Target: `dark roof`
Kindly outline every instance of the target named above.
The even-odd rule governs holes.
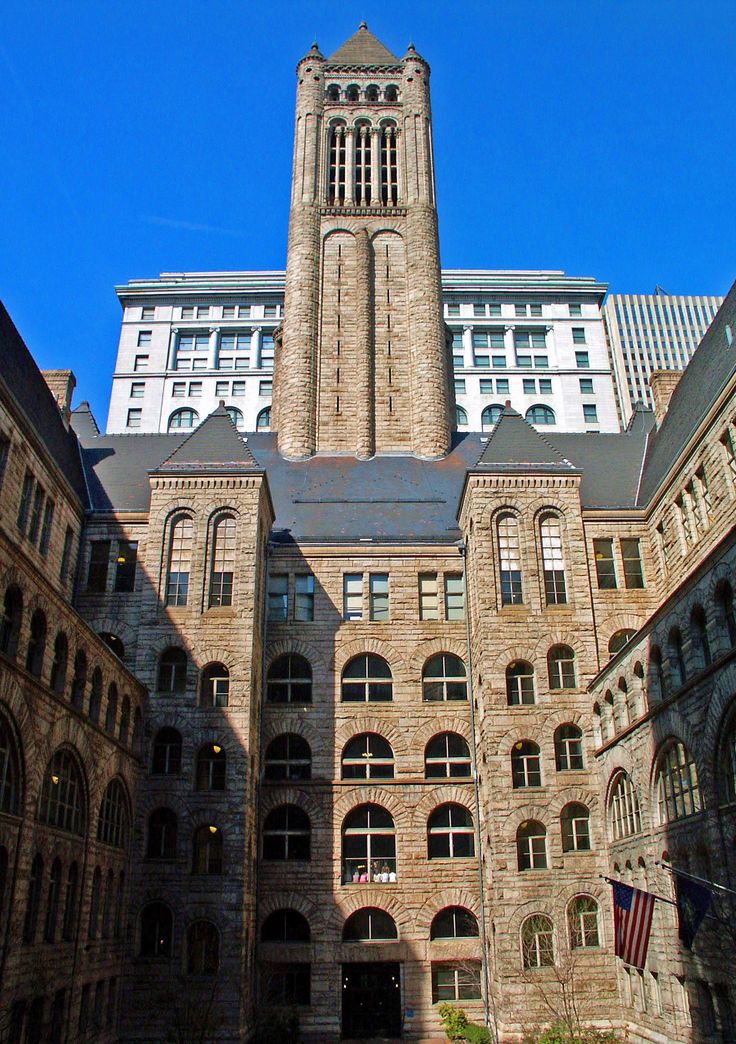
[[[71,426],[79,439],[86,438],[91,438],[100,434],[98,426],[90,407],[89,402],[85,400],[78,405],[71,413]]]
[[[201,470],[211,470],[214,466],[219,471],[241,471],[245,468],[257,468],[258,466],[249,449],[246,441],[238,432],[225,407],[221,403],[155,470],[163,472]]]
[[[63,473],[82,502],[86,504],[87,500],[76,435],[64,424],[56,401],[3,304],[0,301],[0,378],[5,385],[59,469]]]
[[[642,506],[648,502],[701,423],[714,402],[736,371],[736,283],[734,283],[673,392],[666,415],[659,429],[650,435],[640,487],[639,501]],[[729,347],[726,336],[726,325],[731,326],[733,342]]]
[[[492,431],[476,465],[479,468],[491,467],[517,471],[528,471],[531,467],[535,470],[573,470],[573,466],[548,438],[540,433],[507,403]]]
[[[400,60],[387,49],[368,29],[364,21],[358,29],[328,60],[328,64],[353,66],[362,65],[370,66],[385,65],[400,65]]]
[[[85,468],[92,510],[97,511],[147,511],[150,503],[149,472],[154,469],[179,446],[186,436],[163,434],[141,434],[137,435],[103,435],[87,438],[81,435],[82,457]]]

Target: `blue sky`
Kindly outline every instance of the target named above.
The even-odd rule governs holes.
[[[733,2],[506,0],[502,2],[342,3],[155,0],[5,0],[0,7],[0,294],[40,366],[72,366],[78,378],[77,399],[88,398],[101,424],[105,418],[121,316],[113,285],[168,270],[210,270],[284,267],[288,210],[295,63],[316,38],[327,56],[354,32],[362,18],[385,44],[401,56],[410,40],[431,65],[442,262],[445,267],[554,268],[602,279],[618,292],[651,292],[657,282],[671,293],[724,293],[736,276],[733,117],[736,107]]]

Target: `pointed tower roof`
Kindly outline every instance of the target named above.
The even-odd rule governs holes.
[[[507,403],[486,444],[475,467],[496,469],[506,471],[553,470],[576,471],[575,467],[553,444],[547,437],[542,435]]]
[[[178,447],[178,448],[153,471],[160,472],[189,471],[196,470],[239,471],[259,468],[245,440],[238,432],[222,402]]]
[[[368,29],[366,23],[362,22],[357,31],[339,48],[328,59],[329,64],[353,66],[360,65],[370,66],[391,65],[400,65],[400,60],[385,47]]]

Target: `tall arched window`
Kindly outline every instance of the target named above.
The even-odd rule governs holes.
[[[673,690],[679,689],[686,682],[686,667],[684,655],[682,635],[678,627],[674,627],[669,631],[668,642],[668,655],[670,667],[670,673]]]
[[[340,90],[339,86],[334,84],[327,87],[326,94],[326,98],[327,102],[331,103],[335,103],[339,102],[340,98]]]
[[[617,631],[612,635],[608,643],[608,653],[612,657],[625,647],[631,639],[637,632],[632,629],[625,628]]]
[[[567,604],[565,569],[565,563],[562,545],[562,537],[560,521],[558,517],[553,515],[548,515],[542,518],[540,525],[540,532],[546,603],[550,605],[557,604]]]
[[[329,162],[328,175],[328,202],[332,205],[344,205],[346,196],[346,128],[343,121],[334,121],[329,130],[328,145]],[[339,100],[339,88],[335,86],[330,89],[337,94],[335,101]]]
[[[462,406],[456,405],[456,425],[457,429],[463,429],[467,428],[469,423],[467,411]]]
[[[126,849],[128,844],[130,816],[128,799],[122,784],[119,779],[113,779],[107,786],[103,795],[98,822],[97,839],[101,842],[122,849]]]
[[[266,917],[261,928],[261,942],[287,943],[308,943],[311,938],[311,931],[307,919],[298,911],[288,908],[283,908],[274,911]]]
[[[28,642],[25,666],[27,671],[39,678],[42,673],[45,650],[47,627],[45,614],[38,608],[32,615],[30,625],[30,633]]]
[[[102,673],[98,666],[93,670],[91,681],[88,708],[88,715],[91,722],[98,723],[100,718],[102,699],[103,682]]]
[[[213,528],[209,596],[209,607],[231,606],[233,601],[233,580],[235,563],[236,541],[236,522],[232,516],[222,516],[215,523]]]
[[[23,942],[27,944],[33,943],[35,939],[42,897],[44,862],[41,854],[36,854],[32,863],[29,878],[23,930]]]
[[[374,733],[367,733],[356,736],[347,743],[342,754],[342,779],[361,779],[394,778],[394,755],[390,744],[382,737]]]
[[[223,664],[215,663],[206,666],[202,672],[200,686],[200,706],[208,708],[226,707],[229,703],[230,678],[228,669]]]
[[[372,148],[370,123],[366,120],[356,121],[354,132],[354,197],[356,205],[371,205],[372,177]]]
[[[188,430],[194,428],[199,422],[199,417],[198,412],[190,408],[183,408],[173,412],[169,417],[168,426],[168,431]]]
[[[473,857],[475,850],[474,824],[472,816],[468,809],[456,803],[448,803],[440,806],[431,813],[428,820],[428,858],[460,858]]]
[[[265,818],[263,829],[263,860],[286,861],[308,861],[311,855],[311,824],[307,813],[294,804],[284,804],[272,810]]]
[[[682,742],[673,740],[661,752],[657,761],[656,781],[658,808],[658,818],[660,824],[680,819],[701,811],[702,806],[695,763]]]
[[[306,780],[311,779],[311,750],[307,741],[297,734],[289,733],[275,737],[267,747],[264,762],[264,778],[269,781]]]
[[[543,824],[537,821],[531,820],[522,823],[517,830],[516,838],[518,871],[526,871],[532,869],[547,869],[546,830]]]
[[[568,905],[567,917],[571,949],[591,948],[600,946],[599,921],[599,909],[597,901],[593,897],[586,895],[578,895]]]
[[[67,874],[65,896],[64,912],[62,926],[62,937],[64,941],[71,941],[74,937],[77,925],[79,871],[78,864],[74,861],[70,866]]]
[[[526,413],[525,418],[530,424],[537,425],[554,425],[556,422],[555,413],[549,406],[537,404],[530,407]]]
[[[117,685],[113,682],[108,687],[107,702],[105,720],[105,730],[114,735],[117,716],[118,696]]]
[[[242,430],[244,425],[244,420],[242,411],[236,407],[232,406],[227,406],[226,411],[230,419],[237,429]]]
[[[21,779],[20,770],[21,762],[20,753],[14,734],[4,716],[0,715],[0,812],[16,815],[20,807],[20,799]]]
[[[506,684],[507,702],[509,706],[522,705],[530,705],[535,703],[534,680],[534,671],[532,665],[526,661],[514,661],[506,667]]]
[[[88,939],[93,940],[97,939],[102,885],[102,874],[101,869],[98,865],[94,871],[92,878],[92,884],[90,898],[88,928]]]
[[[62,867],[61,860],[56,856],[51,867],[47,895],[46,909],[43,936],[45,942],[53,943],[55,939],[60,901],[62,874]]]
[[[497,525],[501,588],[501,605],[523,604],[522,570],[521,565],[519,526],[517,516],[507,513],[499,517]]]
[[[590,814],[588,808],[581,803],[571,802],[564,807],[560,817],[563,852],[586,851],[591,850],[590,821]]]
[[[175,860],[177,852],[177,840],[178,826],[176,814],[170,808],[158,808],[151,812],[148,821],[148,828],[146,854],[146,859]]]
[[[173,936],[173,916],[169,907],[161,902],[150,902],[141,910],[140,929],[140,957],[171,957]]]
[[[270,425],[271,407],[269,406],[261,410],[258,414],[256,420],[256,431],[270,431]]]
[[[344,942],[355,941],[365,942],[394,940],[399,937],[394,919],[385,911],[375,907],[367,907],[356,911],[346,920],[343,927],[342,938]]]
[[[576,687],[575,666],[575,654],[572,648],[566,645],[555,645],[549,651],[547,657],[549,685],[550,690],[572,689]]]
[[[127,745],[130,725],[130,714],[131,706],[129,697],[126,694],[122,699],[120,720],[118,730],[118,740],[122,743]]]
[[[22,620],[23,604],[23,596],[18,586],[12,585],[5,591],[2,622],[0,626],[0,652],[11,658],[15,658],[17,651]]]
[[[187,604],[194,534],[193,520],[187,516],[179,516],[172,521],[169,535],[168,564],[166,580],[165,597],[166,606],[183,606]]]
[[[74,663],[74,670],[71,687],[70,698],[73,707],[79,710],[83,708],[87,677],[87,659],[84,650],[78,650],[75,656]]]
[[[76,760],[69,749],[60,748],[53,756],[44,775],[37,813],[38,820],[51,826],[74,834],[83,835],[86,829],[86,819],[84,786],[81,773]]]
[[[169,775],[178,774],[181,770],[182,740],[180,733],[172,727],[164,727],[158,731],[154,738],[152,756],[151,771],[152,775]]]
[[[445,908],[436,914],[431,924],[430,935],[431,940],[441,939],[470,938],[479,936],[479,927],[477,918],[471,911],[461,906],[451,906]]]
[[[534,914],[524,920],[521,929],[522,963],[524,968],[528,969],[554,966],[553,924],[548,916],[540,914]]]
[[[693,644],[698,654],[700,662],[699,666],[702,668],[709,666],[712,661],[712,656],[705,612],[702,606],[697,605],[692,609],[691,620],[691,626],[693,638]]]
[[[344,668],[342,674],[341,697],[343,702],[387,702],[392,700],[392,674],[388,663],[381,657],[375,654],[362,654],[351,659]]]
[[[540,748],[536,743],[528,740],[519,740],[511,750],[512,784],[514,789],[534,787],[542,787]]]
[[[381,186],[381,201],[383,205],[397,205],[398,199],[397,129],[393,123],[387,122],[381,125],[380,138]]]
[[[187,662],[187,656],[182,648],[170,646],[160,655],[158,668],[157,691],[163,694],[177,694],[185,692],[186,688]]]
[[[212,922],[205,920],[198,920],[189,925],[187,932],[187,973],[196,975],[207,976],[215,975],[219,968],[219,953],[220,939],[218,930]]]
[[[722,783],[726,785],[719,788],[726,801],[731,802],[736,801],[736,716],[732,716],[725,733],[722,749],[722,757],[720,769],[722,776]]]
[[[554,736],[555,755],[557,771],[573,771],[583,769],[584,765],[582,742],[582,732],[578,726],[571,724],[563,724],[556,729]]]
[[[196,763],[196,790],[201,792],[222,791],[226,790],[226,780],[227,758],[226,753],[220,744],[214,743],[208,743],[198,751]]]
[[[66,636],[63,632],[59,632],[56,636],[54,644],[54,651],[50,676],[50,686],[52,690],[58,694],[63,694],[65,689],[68,658],[68,642]]]
[[[268,702],[279,703],[299,704],[303,705],[312,703],[312,669],[310,664],[303,656],[294,653],[281,656],[274,660],[268,669],[266,692]]]
[[[342,829],[343,882],[383,882],[396,880],[396,844],[394,820],[387,810],[376,804],[364,804],[351,811],[345,818]]]
[[[198,827],[193,834],[192,861],[192,873],[204,875],[220,875],[223,871],[223,840],[222,831],[214,824],[206,824]]]
[[[425,778],[430,779],[469,778],[471,774],[471,759],[470,752],[467,742],[461,735],[450,732],[446,732],[433,737],[427,744],[425,751]]]
[[[499,404],[492,404],[484,408],[481,415],[481,431],[489,431],[499,420],[503,412],[504,407]]]
[[[609,814],[614,840],[619,840],[640,833],[642,828],[641,816],[638,798],[633,782],[626,772],[621,771],[617,776],[611,788],[609,803]]]
[[[734,610],[734,595],[732,586],[727,580],[723,580],[718,583],[715,593],[715,597],[721,623],[727,636],[729,645],[733,647],[736,643],[736,614]]]
[[[112,869],[108,869],[106,876],[105,883],[102,906],[101,932],[101,936],[104,940],[110,937],[114,894],[114,875]]]
[[[467,700],[466,670],[463,661],[457,656],[447,653],[440,653],[430,658],[424,665],[422,676],[423,701],[428,702]]]

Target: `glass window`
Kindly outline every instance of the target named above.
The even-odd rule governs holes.
[[[55,693],[63,694],[65,689],[68,657],[68,642],[65,635],[60,631],[55,638],[54,647],[54,651],[50,675],[50,687]]]
[[[439,604],[438,577],[437,573],[424,573],[419,575],[418,579],[419,597],[419,615],[421,620],[439,620]]]
[[[363,618],[363,574],[344,574],[343,579],[343,619],[348,620],[359,620]]]
[[[258,413],[256,423],[256,431],[270,431],[270,419],[271,407],[266,407]]]
[[[499,394],[509,394],[509,383],[508,379],[502,379],[498,378],[496,381],[496,392]],[[495,356],[494,358],[494,367],[495,365]]]
[[[586,337],[585,328],[572,328],[572,336],[574,344],[586,344]]]
[[[501,605],[509,605],[522,604],[523,600],[519,529],[517,516],[505,514],[498,519],[498,536],[501,588]]]
[[[589,368],[590,364],[589,359],[589,355],[587,351],[575,351],[576,368]]]
[[[288,618],[288,574],[270,574],[268,582],[268,622],[285,622]]]
[[[575,653],[568,645],[556,645],[550,649],[547,655],[549,688],[552,690],[571,689],[576,687],[575,666]]]
[[[477,918],[471,911],[461,906],[449,906],[437,913],[432,922],[430,930],[430,939],[478,938],[479,934],[479,927]]]
[[[187,604],[189,582],[194,531],[192,519],[186,516],[181,516],[172,522],[169,543],[169,557],[166,584],[165,601],[168,606],[182,606]]]
[[[382,737],[374,733],[367,733],[355,737],[348,742],[342,753],[342,779],[381,779],[394,777],[394,756],[390,744]]]
[[[565,572],[565,565],[562,546],[562,539],[560,521],[556,516],[547,516],[541,520],[540,530],[546,601],[547,605],[567,603]]]
[[[81,773],[74,757],[69,750],[62,748],[55,753],[50,762],[43,778],[42,788],[37,810],[38,821],[67,832],[83,836],[86,829],[85,791]]]
[[[534,869],[547,869],[546,829],[539,821],[524,821],[518,828],[516,837],[517,851],[517,860],[519,872]]]
[[[562,843],[563,852],[582,851],[589,851],[591,847],[590,826],[590,814],[588,808],[580,803],[570,803],[563,808],[560,819],[561,823]]]
[[[265,919],[261,928],[261,942],[292,943],[310,942],[311,932],[307,919],[299,912],[293,909],[286,908],[273,911]]]
[[[483,395],[489,394],[487,395],[493,394],[493,380],[489,378],[480,378],[479,385],[480,394]]]
[[[168,647],[161,655],[159,662],[157,686],[157,691],[161,693],[183,693],[186,689],[187,661],[186,653],[182,649],[174,647]]]
[[[311,825],[308,815],[296,805],[286,804],[276,808],[266,816],[263,829],[263,856],[264,860],[285,861],[306,861],[310,860],[311,844]]]
[[[609,656],[613,656],[626,646],[631,639],[636,633],[633,629],[622,629],[614,633],[610,639],[608,645]]]
[[[613,834],[613,838],[617,841],[641,832],[642,826],[641,815],[637,793],[632,781],[625,772],[619,772],[611,789],[611,794],[609,802],[609,813]]]
[[[199,416],[197,412],[190,408],[183,408],[172,413],[169,419],[168,426],[168,431],[173,431],[194,428],[199,421]]]
[[[540,749],[536,743],[526,740],[519,740],[511,750],[512,784],[514,789],[542,787]]]
[[[104,593],[106,589],[111,543],[108,539],[90,542],[90,550],[87,580],[87,591],[97,593]]]
[[[545,405],[534,405],[526,411],[525,419],[531,424],[536,425],[552,425],[556,423],[555,414],[551,408]]]
[[[374,907],[367,907],[353,913],[345,922],[342,935],[343,941],[359,941],[364,942],[394,940],[398,938],[398,934],[395,922],[387,912]]]
[[[578,726],[570,724],[565,724],[558,727],[554,735],[555,754],[557,771],[570,771],[583,769],[584,765],[582,745],[582,732]]]
[[[116,565],[114,587],[114,592],[130,592],[134,591],[137,556],[137,542],[120,540],[117,545]]]
[[[219,743],[207,743],[197,752],[195,783],[195,789],[200,792],[222,791],[226,790],[227,770],[227,754]]]
[[[463,576],[460,574],[445,574],[444,579],[445,613],[447,621],[464,620],[465,616],[464,589]]]
[[[481,430],[486,431],[491,429],[499,420],[503,412],[503,407],[499,404],[493,404],[484,408],[481,415]]]
[[[580,394],[593,394],[594,390],[593,379],[591,378],[581,378],[579,380]]]
[[[304,657],[293,653],[280,656],[269,667],[267,678],[266,693],[268,702],[304,705],[312,703],[312,670],[310,664]]]
[[[453,963],[446,962],[440,963],[432,962],[432,1003],[481,998],[480,969],[480,962],[464,961]]]
[[[202,976],[211,976],[216,974],[219,968],[219,933],[215,925],[205,920],[199,920],[192,923],[187,930],[187,973]]]
[[[148,819],[148,831],[146,853],[146,858],[153,859],[172,860],[176,858],[178,824],[176,815],[170,808],[158,808],[151,812]]]
[[[455,395],[464,395],[466,392],[466,384],[465,379],[455,379],[454,383],[454,387]]]
[[[42,900],[43,878],[44,863],[40,854],[36,854],[32,863],[29,877],[23,931],[23,942],[27,944],[33,943],[35,939]]]
[[[462,407],[458,405],[456,408],[456,425],[458,428],[466,428],[468,425],[468,415],[466,410]]]
[[[608,538],[600,538],[593,541],[593,545],[598,587],[602,589],[616,589],[617,585],[613,549],[613,540]]]
[[[453,654],[441,653],[432,657],[425,663],[422,674],[423,701],[428,702],[467,700],[466,672],[465,667],[461,659]]]
[[[20,754],[17,744],[8,724],[4,718],[0,715],[0,812],[17,815],[20,804]]]
[[[222,831],[214,824],[203,824],[196,829],[193,836],[192,857],[192,873],[202,875],[220,875],[223,871],[223,844]]]
[[[428,858],[460,858],[473,857],[475,850],[475,833],[472,815],[463,805],[448,803],[440,806],[431,813],[428,820]]]
[[[546,915],[534,914],[523,921],[521,932],[522,960],[523,967],[527,969],[554,966],[553,926],[551,921]]]
[[[389,621],[389,574],[370,574],[369,581],[369,618],[373,621]]]
[[[123,785],[119,780],[113,779],[107,786],[102,799],[98,821],[97,837],[98,841],[120,849],[127,849],[130,825],[129,803]]]
[[[148,369],[149,361],[149,355],[145,354],[136,354],[134,361],[134,366],[133,368],[134,372],[140,372]]]
[[[269,781],[288,781],[307,780],[311,778],[311,749],[307,741],[297,734],[287,733],[276,737],[271,741],[266,749],[264,761],[264,778]]]
[[[263,994],[266,1004],[279,1008],[288,1007],[310,1006],[311,982],[311,969],[308,963],[292,963],[282,964],[264,964],[262,974]]]
[[[568,313],[570,317],[576,317],[581,316],[582,312],[581,304],[572,302],[568,304]]]
[[[396,881],[396,845],[394,821],[390,814],[381,806],[374,804],[365,804],[359,806],[349,813],[343,824],[342,837],[343,883],[387,883]]]
[[[342,702],[387,702],[392,700],[392,676],[390,667],[384,659],[374,654],[362,654],[350,660],[342,671]]]
[[[514,661],[506,667],[506,682],[507,702],[509,706],[520,705],[530,705],[535,703],[534,680],[534,673],[532,665],[525,661]]]
[[[172,951],[173,927],[173,916],[168,906],[160,902],[151,902],[146,905],[141,912],[140,932],[140,957],[171,957]]]
[[[214,663],[208,665],[203,669],[200,682],[200,706],[206,708],[226,707],[229,703],[230,678],[228,669],[222,663]]]
[[[644,583],[640,547],[640,542],[638,538],[621,539],[621,548],[624,570],[625,587],[631,589],[640,589],[644,587]]]
[[[154,739],[152,755],[151,773],[155,775],[163,775],[178,774],[181,769],[182,741],[181,735],[175,728],[165,727],[158,731]]]
[[[301,622],[310,622],[314,620],[314,576],[311,574],[295,574],[295,589],[294,620]]]
[[[696,765],[682,742],[672,741],[658,757],[656,778],[658,813],[658,822],[662,824],[684,818],[701,811],[702,807]]]
[[[595,404],[583,404],[583,417],[585,423],[598,423],[597,407]]]
[[[219,517],[214,526],[212,540],[212,561],[210,577],[209,607],[220,607],[231,606],[233,602],[233,583],[236,547],[236,523],[234,518],[230,516]]]
[[[468,778],[472,775],[470,750],[467,741],[460,735],[450,732],[446,732],[432,738],[427,744],[425,751],[425,778],[434,779]]]

